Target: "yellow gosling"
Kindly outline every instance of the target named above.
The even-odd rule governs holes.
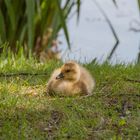
[[[92,92],[95,86],[95,82],[91,75],[86,69],[75,62],[74,61],[70,61],[66,63],[60,68],[55,70],[52,75],[49,81],[48,80],[47,89],[47,93],[50,95],[68,96],[73,96],[77,95],[84,96],[88,96],[92,95]]]

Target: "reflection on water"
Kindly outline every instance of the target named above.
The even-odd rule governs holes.
[[[63,59],[65,60],[70,59],[74,59],[79,60],[82,62],[88,62],[97,57],[97,59],[101,62],[106,59],[107,56],[111,50],[115,42],[115,40],[109,27],[103,16],[92,0],[83,0],[81,10],[81,14],[80,21],[78,25],[76,23],[76,17],[72,18],[69,22],[68,25],[70,33],[70,37],[72,46],[72,50],[70,51],[63,52]],[[136,26],[134,20],[140,21],[138,9],[137,4],[137,0],[117,0],[118,4],[118,9],[113,5],[112,0],[97,0],[98,2],[104,10],[108,17],[111,21],[119,38],[120,42],[120,43],[112,58],[112,62],[116,63],[117,62],[134,62],[136,59],[139,49],[140,38],[140,34],[138,31],[137,33],[130,30],[130,26]],[[64,36],[61,36],[60,39],[64,43],[59,47],[64,49],[66,49],[67,44],[64,38]]]

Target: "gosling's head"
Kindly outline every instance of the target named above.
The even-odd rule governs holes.
[[[56,78],[57,80],[61,79],[62,80],[66,80],[75,82],[79,80],[80,76],[80,69],[78,64],[72,61],[70,61],[66,63],[61,67],[61,72],[59,74]]]

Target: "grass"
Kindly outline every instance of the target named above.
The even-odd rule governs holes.
[[[106,63],[99,65],[94,63],[86,64],[84,65],[96,79],[96,88],[92,97],[80,99],[78,97],[72,98],[47,97],[45,94],[47,81],[51,73],[55,68],[60,66],[61,62],[51,61],[45,64],[42,64],[31,58],[27,60],[23,57],[16,58],[12,57],[5,59],[1,56],[0,61],[0,73],[2,73],[0,79],[0,140],[39,140],[54,139],[90,140],[109,140],[127,140],[129,139],[140,140],[140,83],[126,80],[127,78],[132,79],[140,79],[140,65],[130,65],[126,66],[122,64],[112,66]],[[7,76],[2,74],[8,74],[11,73],[48,73],[45,75],[21,75]]]

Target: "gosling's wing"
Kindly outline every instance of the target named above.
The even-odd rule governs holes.
[[[93,90],[93,89],[95,85],[95,82],[92,76],[89,71],[84,68],[85,67],[80,66],[81,74],[80,80],[83,81],[86,85],[89,93],[90,92]]]

